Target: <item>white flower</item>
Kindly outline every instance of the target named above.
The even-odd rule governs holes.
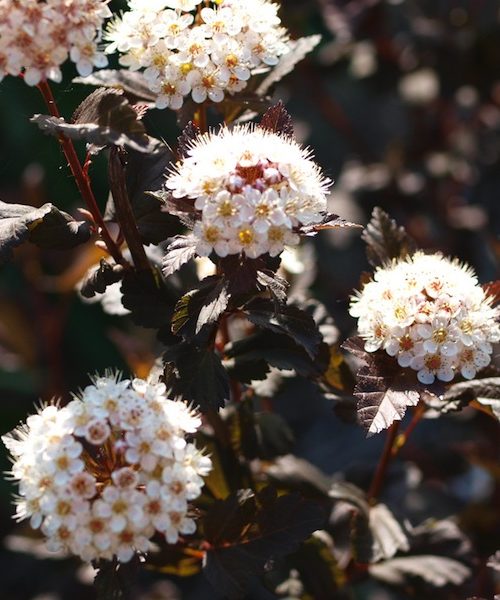
[[[192,99],[197,103],[203,103],[207,98],[216,103],[221,102],[224,98],[224,90],[229,76],[210,62],[203,70],[195,69],[191,70],[187,75],[186,79],[190,86]]]
[[[233,94],[245,88],[247,82],[253,74],[278,64],[281,57],[289,51],[289,39],[287,31],[280,25],[280,19],[277,14],[278,5],[269,0],[254,0],[250,3],[243,0],[219,0],[201,5],[201,0],[184,0],[144,1],[128,0],[128,11],[111,21],[104,36],[107,43],[106,54],[121,53],[119,63],[134,70],[143,69],[145,82],[155,94],[160,94],[159,81],[173,83],[172,79],[164,73],[174,65],[187,80],[189,88],[184,86],[178,91],[183,98],[191,94],[195,102],[201,103],[206,101],[221,102],[226,93]],[[183,104],[177,97],[172,103],[163,97],[155,102],[157,107],[178,110]],[[82,68],[89,68],[87,63]]]
[[[491,344],[500,341],[499,310],[492,307],[492,301],[480,286],[472,270],[456,261],[448,259],[439,254],[431,255],[417,253],[409,258],[393,262],[376,270],[373,278],[351,302],[350,314],[358,319],[358,330],[365,343],[365,351],[372,352],[382,349],[396,358],[401,367],[409,367],[417,371],[417,377],[421,383],[432,384],[436,378],[449,383],[458,374],[467,379],[475,378],[476,372],[490,363],[493,349]]]
[[[186,433],[195,433],[201,424],[199,416],[183,403],[166,399],[164,384],[152,385],[140,379],[120,381],[117,376],[100,377],[65,407],[47,406],[28,418],[26,423],[2,438],[14,458],[11,477],[19,482],[19,496],[16,500],[16,520],[29,519],[32,527],[41,529],[51,550],[65,550],[89,561],[101,559],[127,561],[137,552],[148,552],[151,547],[150,538],[157,532],[164,534],[169,542],[175,543],[180,533],[187,534],[195,531],[195,522],[187,516],[191,502],[200,495],[204,478],[211,469],[211,460],[185,439]]]
[[[0,5],[0,79],[7,74],[17,76],[24,72],[24,81],[31,86],[38,85],[44,78],[59,82],[63,79],[60,67],[69,57],[75,64],[80,75],[85,76],[90,74],[94,68],[106,66],[107,60],[105,56],[98,48],[104,18],[111,16],[106,0],[52,0],[48,2],[13,2],[9,0],[1,0]]]
[[[289,137],[251,126],[237,126],[231,130],[224,128],[218,132],[202,135],[193,141],[188,154],[168,177],[166,184],[175,198],[188,198],[195,201],[193,206],[201,212],[192,232],[198,240],[196,251],[199,256],[208,256],[213,252],[222,257],[232,254],[244,253],[252,259],[266,253],[277,256],[286,245],[296,245],[300,240],[294,228],[319,222],[326,208],[326,196],[330,182],[311,159],[310,152],[303,149]]]

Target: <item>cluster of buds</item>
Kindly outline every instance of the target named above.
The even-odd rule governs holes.
[[[431,255],[417,253],[411,257],[377,269],[374,276],[352,300],[350,314],[358,319],[358,330],[365,343],[365,351],[372,352],[382,349],[396,359],[401,367],[409,367],[417,371],[418,380],[424,384],[432,384],[436,378],[449,383],[458,374],[467,379],[474,378],[478,370],[487,366],[491,362],[492,344],[500,340],[499,311],[491,306],[493,301],[479,284],[471,268],[437,254]]]
[[[273,133],[260,127],[238,126],[230,130],[223,128],[219,132],[201,135],[193,141],[187,156],[176,165],[166,182],[174,197],[194,200],[194,206],[199,212],[200,219],[196,222],[193,233],[198,239],[197,252],[198,256],[209,256],[213,251],[220,257],[242,253],[252,259],[268,252],[272,257],[280,254],[286,245],[298,245],[300,226],[319,223],[326,208],[326,195],[330,182],[311,159],[309,151],[303,149],[290,137]]]
[[[157,95],[156,106],[162,108],[180,109],[189,93],[195,102],[202,104],[207,98],[214,102],[222,101],[226,92],[233,94],[244,89],[250,77],[256,70],[276,65],[281,55],[286,54],[288,36],[277,15],[278,6],[267,0],[220,0],[216,2],[203,2],[199,0],[128,0],[129,11],[111,21],[105,36],[109,43],[106,51],[110,53],[121,52],[120,63],[134,71],[143,70],[145,80],[151,90]]]
[[[128,562],[136,552],[147,552],[151,546],[150,538],[157,532],[164,535],[168,543],[176,543],[180,535],[192,534],[197,528],[190,512],[190,502],[200,495],[204,477],[211,470],[211,461],[191,443],[186,441],[186,435],[194,433],[201,424],[200,419],[184,403],[167,400],[163,384],[151,385],[142,380],[122,380],[112,377],[99,378],[64,407],[49,405],[27,419],[26,423],[2,438],[13,457],[12,477],[19,482],[19,496],[16,501],[18,520],[29,518],[33,528],[40,528],[47,538],[48,549],[56,551],[65,550],[87,561],[116,558],[121,562]]]
[[[6,75],[18,76],[23,72],[25,82],[29,85],[36,85],[44,79],[60,82],[62,78],[60,66],[69,58],[75,63],[80,75],[87,76],[92,72],[93,68],[107,66],[107,57],[97,49],[104,19],[111,16],[107,0],[0,0],[0,80]]]

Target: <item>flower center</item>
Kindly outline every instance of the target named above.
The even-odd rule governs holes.
[[[162,86],[162,91],[167,95],[171,95],[175,94],[176,90],[176,88],[173,84],[169,83],[164,83]]]
[[[116,514],[120,514],[126,511],[127,506],[125,502],[122,500],[117,500],[113,505],[113,510]]]
[[[212,244],[217,242],[219,238],[219,231],[217,227],[207,227],[205,231],[205,238],[208,242]]]
[[[256,208],[255,212],[258,217],[266,217],[270,215],[271,211],[271,210],[269,206],[265,204],[261,204],[256,207]]]
[[[237,66],[238,62],[238,60],[237,56],[233,54],[230,54],[226,56],[226,65],[230,68]]]
[[[425,364],[428,370],[433,371],[434,371],[438,370],[441,366],[441,359],[440,355],[436,354],[432,355],[427,355],[424,360],[425,360]]]
[[[470,320],[466,319],[461,322],[460,327],[463,333],[468,334],[472,333],[473,327],[472,323]]]
[[[229,200],[224,200],[226,201],[221,202],[218,208],[218,214],[223,217],[230,217],[234,215],[236,211],[232,204]]]
[[[252,230],[250,229],[244,229],[238,233],[238,237],[242,245],[246,246],[247,245],[251,244],[254,239],[254,234]]]
[[[446,329],[442,327],[440,327],[434,331],[432,336],[434,341],[439,344],[443,343],[447,338],[448,337],[448,333]]]
[[[268,231],[268,237],[269,241],[274,242],[281,242],[283,239],[283,231],[276,227],[271,227]]]
[[[406,334],[399,340],[400,348],[402,351],[407,351],[411,350],[414,346],[414,342],[408,334]]]

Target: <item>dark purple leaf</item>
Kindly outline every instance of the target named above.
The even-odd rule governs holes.
[[[61,211],[51,204],[47,203],[39,208],[35,208],[31,206],[0,202],[0,261],[3,262],[10,259],[13,248],[28,240],[41,248],[52,249],[66,249],[71,248],[86,241],[91,237],[90,228],[87,222],[74,220],[70,215]]]
[[[408,235],[403,227],[397,225],[395,221],[379,207],[375,207],[370,221],[362,234],[362,238],[367,245],[366,251],[369,262],[374,266],[386,263],[395,258],[404,258],[409,255],[413,254],[416,248],[415,243],[412,238]]]
[[[152,152],[158,147],[159,141],[149,137],[139,116],[123,94],[118,90],[100,88],[85,99],[75,112],[72,123],[68,123],[62,118],[44,115],[36,115],[30,120],[36,123],[42,131],[55,136],[62,134],[72,139],[83,140],[95,147],[94,152],[108,145],[127,146],[139,152]]]
[[[293,128],[292,120],[290,115],[285,108],[281,100],[278,103],[270,107],[263,115],[259,125],[261,128],[266,129],[274,133],[283,134],[292,137],[294,133]]]
[[[188,154],[189,151],[192,146],[193,142],[196,138],[199,135],[200,131],[197,125],[193,121],[189,121],[182,131],[181,135],[178,138],[177,154],[179,159],[185,158]]]
[[[223,407],[230,396],[229,379],[218,355],[211,348],[197,346],[192,342],[182,342],[176,345],[169,347],[162,357],[165,366],[163,380],[173,397],[192,403],[199,407],[201,411],[216,410]]]
[[[166,250],[166,252],[162,262],[162,268],[164,276],[167,277],[171,275],[179,269],[182,265],[186,263],[195,256],[196,252],[197,239],[193,236],[186,236],[178,235],[173,238]]]
[[[252,301],[247,304],[244,309],[244,313],[247,319],[254,324],[272,331],[290,336],[294,342],[304,348],[311,358],[315,357],[318,351],[319,345],[322,341],[322,337],[313,318],[306,312],[294,305],[280,305],[276,306],[271,301],[259,298]]]
[[[85,278],[80,289],[81,294],[86,298],[91,298],[97,294],[103,294],[108,286],[121,280],[124,272],[122,265],[112,265],[103,259],[101,259],[99,266],[95,269],[90,271]]]
[[[369,353],[365,351],[359,338],[354,338],[345,342],[342,347],[361,359],[364,363],[356,374],[357,382],[353,393],[358,399],[357,413],[359,421],[366,430],[369,436],[388,428],[396,420],[401,420],[405,413],[408,406],[416,406],[420,399],[420,387],[417,383],[406,376],[406,372],[400,368],[394,358],[388,356],[382,352]]]

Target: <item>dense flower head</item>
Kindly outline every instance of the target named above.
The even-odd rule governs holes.
[[[98,48],[103,20],[112,15],[107,5],[109,0],[0,0],[0,80],[7,74],[16,76],[24,72],[24,81],[30,85],[37,85],[41,80],[48,79],[59,82],[62,77],[60,67],[69,57],[75,64],[80,75],[87,76],[92,72],[93,68],[106,66],[107,58]]]
[[[48,548],[55,551],[65,550],[87,561],[116,558],[125,563],[137,552],[147,552],[151,546],[150,538],[157,532],[164,535],[168,543],[176,543],[180,535],[193,533],[197,529],[190,510],[190,502],[200,495],[204,476],[210,472],[211,462],[185,436],[194,433],[200,425],[200,419],[183,403],[166,399],[164,384],[153,385],[141,380],[120,380],[115,377],[100,377],[64,407],[49,405],[27,419],[26,423],[2,438],[13,457],[12,478],[19,482],[19,496],[16,501],[16,516],[18,520],[29,519],[32,527],[41,529],[47,539]]]
[[[275,66],[282,55],[288,51],[288,36],[277,15],[278,6],[268,0],[219,0],[215,2],[203,2],[199,0],[128,0],[129,10],[111,22],[105,35],[109,43],[107,53],[121,52],[120,63],[134,71],[142,70],[147,83],[157,97],[156,104],[158,108],[170,108],[176,110],[182,106],[185,97],[190,95],[195,102],[200,103],[208,99],[214,102],[222,101],[226,93],[232,94],[245,88],[255,70]]]
[[[471,268],[438,254],[430,255],[416,252],[413,256],[376,269],[374,276],[352,300],[350,310],[351,315],[358,318],[358,332],[365,341],[365,351],[372,352],[381,349],[396,358],[400,367],[409,367],[417,371],[417,377],[421,383],[432,384],[436,378],[449,383],[458,374],[467,379],[473,379],[477,372],[491,362],[492,344],[500,341],[499,310],[492,307],[492,300],[479,284]]]
[[[221,257],[242,253],[251,258],[267,253],[275,257],[288,245],[295,245],[300,241],[297,231],[300,226],[319,223],[326,208],[326,195],[330,181],[322,175],[320,169],[311,159],[310,154],[289,137],[271,132],[259,127],[238,126],[230,130],[224,127],[217,133],[204,134],[194,140],[187,156],[176,165],[174,171],[168,176],[166,184],[175,198],[187,198],[193,200],[200,217],[194,228],[194,235],[198,238],[197,255],[208,256],[213,251]]]

